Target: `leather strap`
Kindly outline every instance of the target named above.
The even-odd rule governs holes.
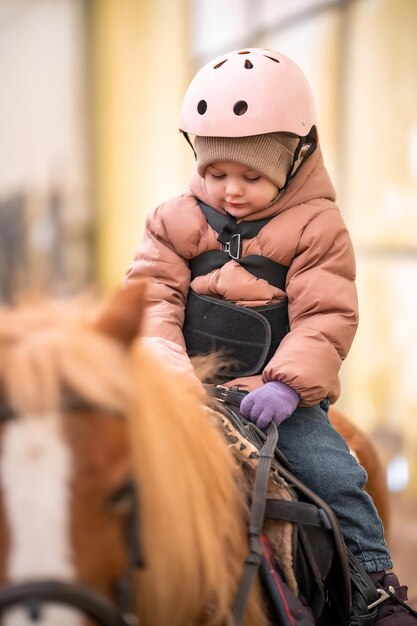
[[[276,426],[272,421],[268,426],[266,432],[267,437],[265,442],[259,453],[259,458],[257,466],[250,511],[249,530],[249,553],[245,561],[243,573],[240,580],[233,610],[234,621],[235,626],[239,626],[243,620],[246,607],[250,592],[262,560],[263,550],[261,539],[261,534],[265,516],[266,502],[266,498],[269,474],[275,451],[278,441],[278,431]]]
[[[62,604],[70,607],[77,608],[101,626],[132,626],[139,623],[133,614],[123,615],[115,605],[100,592],[79,583],[69,583],[53,580],[41,581],[2,585],[0,589],[0,614],[14,606],[26,606],[30,614],[36,620],[42,609],[42,604],[48,602]]]
[[[310,504],[297,501],[290,501],[274,499],[268,499],[266,503],[265,518],[291,522],[329,529],[331,529],[331,524],[324,510]]]
[[[234,406],[239,407],[241,402],[245,396],[249,393],[243,390],[239,390],[239,388],[235,386],[229,388],[219,385],[214,386],[214,385],[208,384],[204,385],[207,395],[214,397],[220,401],[230,404]]]

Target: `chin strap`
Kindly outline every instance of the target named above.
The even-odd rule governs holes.
[[[315,150],[317,146],[316,135],[314,127],[307,136],[301,137],[296,149],[294,153],[293,161],[289,171],[287,175],[286,180],[284,186],[280,191],[284,190],[303,164],[307,159]],[[298,164],[300,157],[301,152],[304,147],[306,151],[301,155],[301,160]]]
[[[194,154],[195,159],[197,160],[197,155],[193,144],[187,132],[183,131],[181,131],[184,136],[186,140],[190,146]]]

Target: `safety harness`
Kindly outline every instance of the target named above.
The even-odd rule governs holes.
[[[200,295],[190,290],[185,312],[183,331],[188,354],[192,356],[210,353],[214,351],[222,354],[229,363],[224,379],[258,374],[272,357],[283,338],[289,331],[287,298],[278,303],[257,307],[246,307],[206,295]],[[211,228],[218,234],[217,239],[222,245],[222,249],[206,251],[190,260],[191,279],[213,272],[232,260],[238,263],[255,277],[263,279],[285,292],[288,267],[260,255],[252,255],[242,256],[242,239],[253,239],[272,218],[253,221],[243,221],[239,222],[230,214],[224,215],[199,200],[199,205]]]

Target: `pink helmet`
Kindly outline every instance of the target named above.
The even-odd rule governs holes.
[[[306,78],[298,66],[283,54],[265,49],[250,48],[231,52],[218,57],[204,66],[196,75],[189,86],[184,98],[181,112],[180,131],[201,136],[240,137],[276,132],[288,132],[304,138],[314,128],[314,138],[316,138],[316,112],[312,93]]]

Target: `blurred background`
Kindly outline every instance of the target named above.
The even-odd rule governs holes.
[[[199,67],[218,54],[238,48],[252,46],[276,49],[288,55],[302,67],[312,86],[318,108],[319,132],[327,166],[338,190],[338,201],[356,248],[361,322],[354,345],[341,373],[343,390],[338,406],[373,437],[385,464],[393,505],[393,529],[389,540],[399,572],[410,586],[417,573],[417,238],[417,4],[416,0],[39,0],[0,0],[0,300],[7,302],[15,289],[41,283],[53,294],[66,294],[92,287],[105,294],[119,284],[139,242],[147,213],[161,202],[185,190],[194,165],[191,151],[178,131],[179,110],[186,87]],[[411,594],[417,598],[417,580]]]

